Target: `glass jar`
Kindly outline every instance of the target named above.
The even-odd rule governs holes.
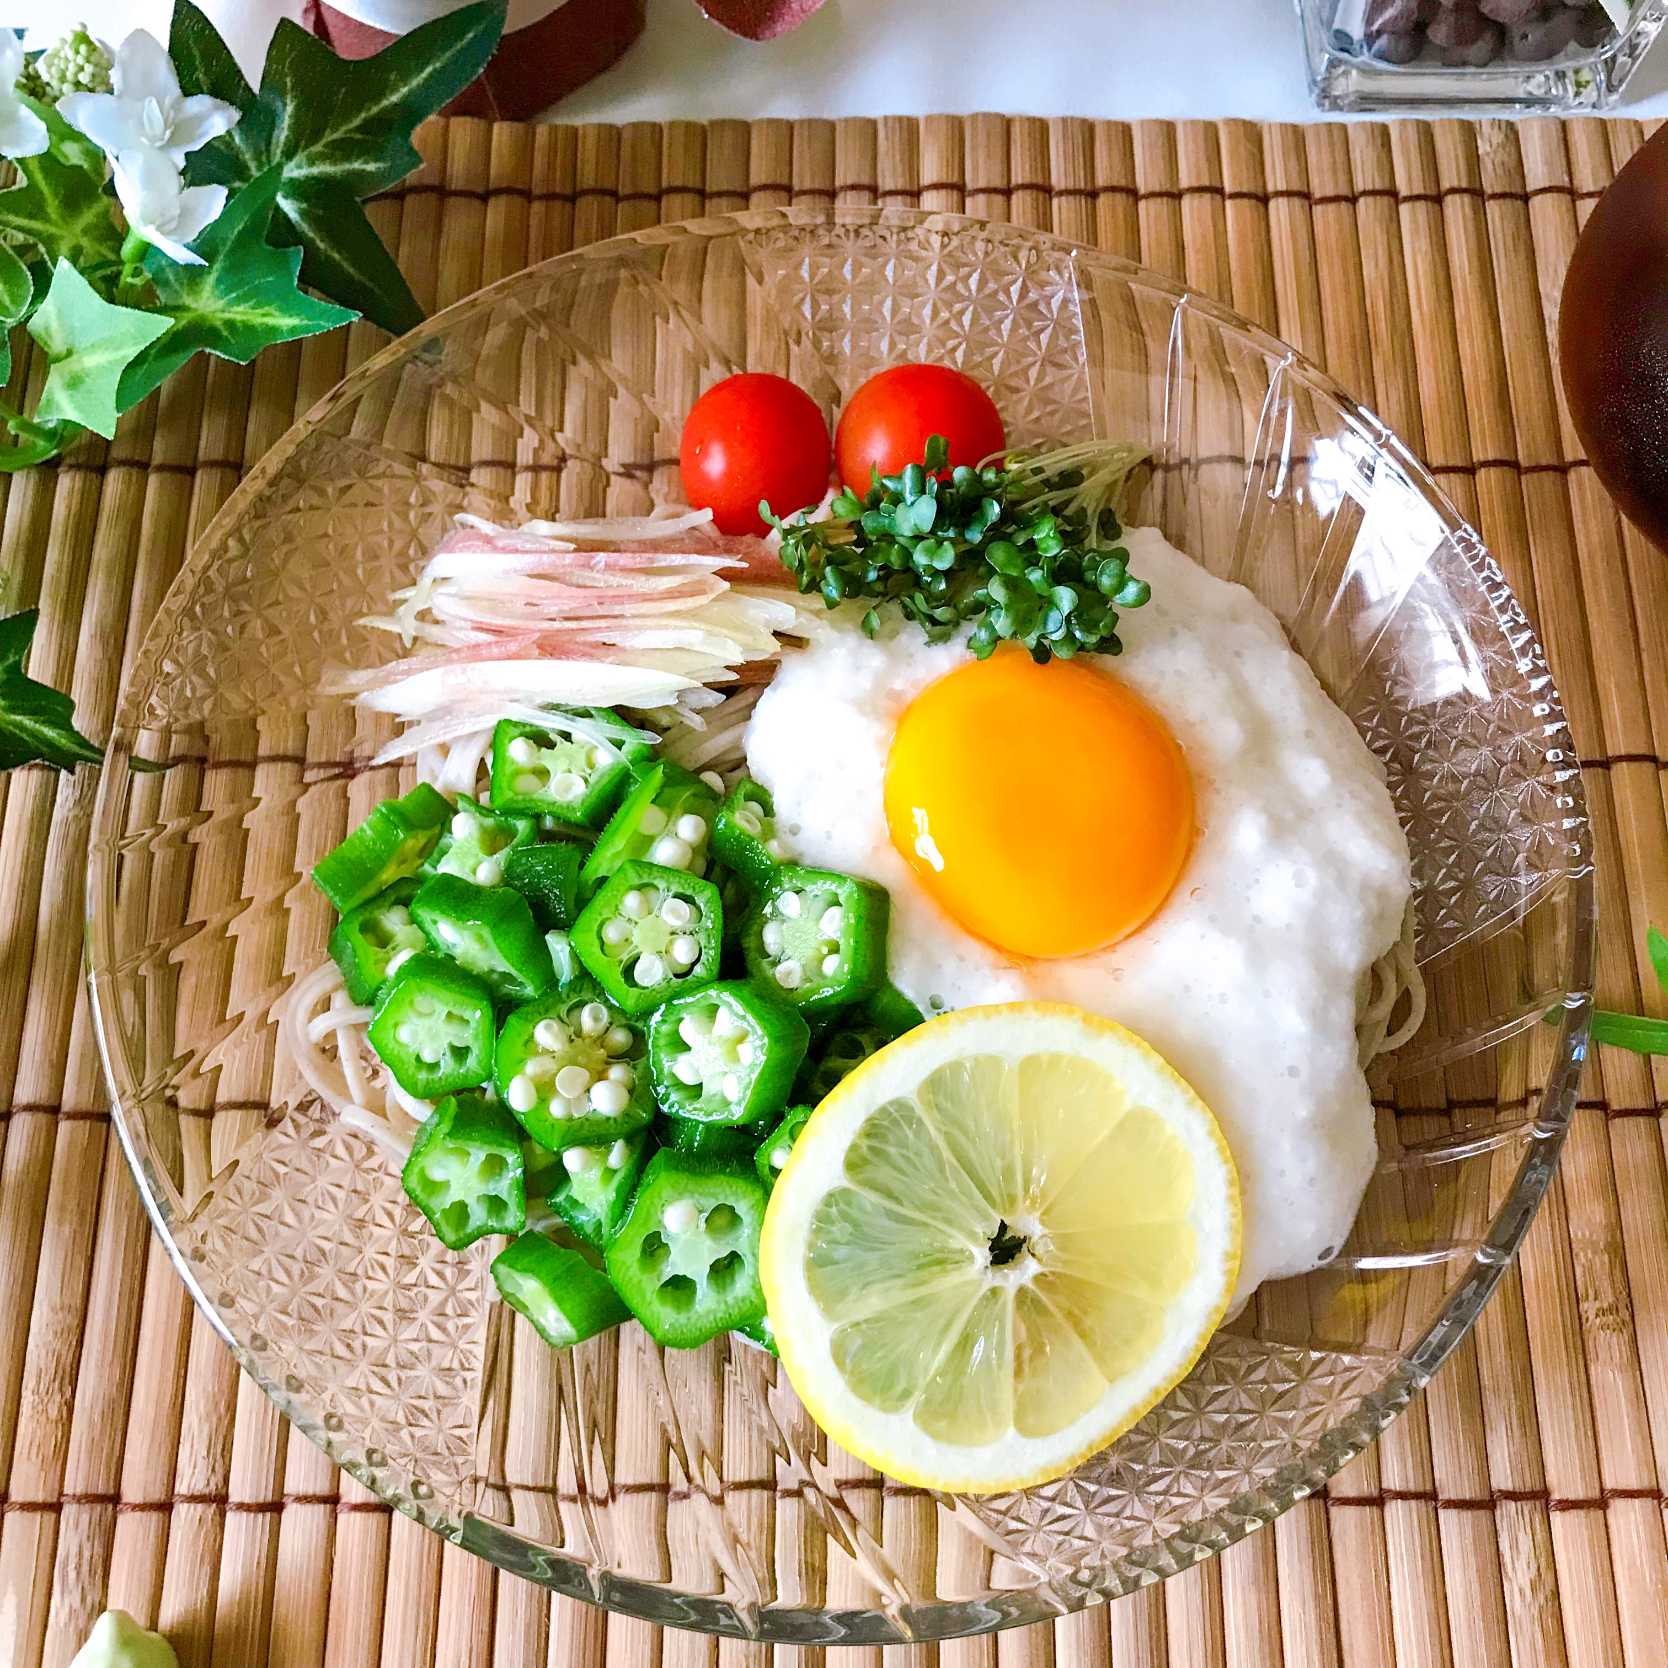
[[[1298,0],[1309,80],[1317,103],[1328,110],[1361,111],[1443,106],[1525,111],[1595,110],[1612,105],[1668,17],[1668,0],[1547,0]]]

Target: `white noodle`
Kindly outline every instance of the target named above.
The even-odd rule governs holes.
[[[1363,1067],[1379,1056],[1400,1048],[1417,1032],[1425,1017],[1427,997],[1424,979],[1415,961],[1415,918],[1413,904],[1409,901],[1398,941],[1369,968],[1357,1029],[1359,1056]],[[1391,1022],[1405,992],[1408,998],[1407,1011],[1401,1023],[1391,1031]]]
[[[296,983],[285,1001],[279,1027],[290,1054],[310,1089],[346,1126],[368,1137],[386,1156],[402,1165],[409,1154],[416,1123],[410,1113],[425,1104],[404,1096],[370,1048],[363,1031],[371,1010],[349,1005],[338,966],[329,959]],[[376,1112],[369,1103],[379,1086],[385,1102],[385,1113]],[[327,1039],[335,1045],[335,1057],[326,1054],[322,1045]],[[328,1002],[325,1013],[314,1015],[321,1002]]]

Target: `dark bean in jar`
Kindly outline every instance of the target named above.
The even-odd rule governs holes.
[[[1496,62],[1544,63],[1571,49],[1592,50],[1615,36],[1614,24],[1597,0],[1435,0],[1367,0],[1363,30],[1366,53],[1387,64],[1480,68]]]

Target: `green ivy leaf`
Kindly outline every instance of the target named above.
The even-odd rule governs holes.
[[[39,117],[47,127],[51,154],[66,165],[86,172],[102,182],[106,169],[105,155],[98,145],[70,125],[58,112],[54,103],[18,93],[20,100]]]
[[[67,259],[58,259],[50,289],[28,325],[29,333],[46,351],[52,364],[35,413],[38,422],[71,421],[111,439],[119,414],[117,398],[121,375],[130,362],[171,327],[171,320],[165,316],[117,306],[102,299]]]
[[[120,269],[121,235],[112,212],[112,200],[103,193],[103,156],[99,154],[97,170],[64,160],[55,147],[39,155],[18,160],[15,165],[22,176],[22,184],[0,193],[0,229],[36,247],[50,264],[66,261],[90,277],[99,278]],[[53,120],[63,125],[53,112]]]
[[[73,704],[70,697],[28,677],[23,667],[38,619],[38,611],[31,610],[0,619],[0,771],[37,760],[64,770],[71,770],[81,762],[99,763],[103,751],[75,729]]]
[[[153,247],[144,262],[164,312],[171,317],[170,328],[125,368],[116,397],[117,409],[127,410],[199,350],[245,364],[267,345],[324,332],[351,321],[357,314],[303,294],[295,280],[302,258],[300,249],[275,249],[265,241],[280,187],[281,169],[275,165],[238,192],[193,246],[208,262],[207,266],[181,265]]]
[[[205,91],[241,105],[240,124],[191,156],[191,181],[244,186],[275,164],[283,165],[276,243],[302,245],[301,280],[396,334],[416,326],[424,315],[395,263],[371,228],[358,201],[397,182],[421,161],[410,134],[480,74],[497,43],[506,14],[501,0],[481,0],[425,24],[365,60],[346,60],[287,18],[279,23],[266,57],[260,92],[249,103],[239,99],[241,77],[203,33],[213,28],[189,0],[178,0],[171,43],[185,92]]]
[[[82,432],[78,425],[68,421],[35,422],[0,403],[0,422],[15,440],[16,444],[0,444],[0,474],[14,473],[46,461],[58,454]]]
[[[0,333],[21,320],[29,309],[33,294],[33,280],[26,266],[10,249],[0,244]]]
[[[9,248],[0,243],[0,386],[9,379],[12,365],[11,330],[28,312],[33,297],[34,283],[28,268]]]
[[[1646,938],[1648,954],[1660,986],[1668,992],[1668,938],[1656,926],[1648,926]]]

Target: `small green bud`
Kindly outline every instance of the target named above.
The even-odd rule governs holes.
[[[111,58],[84,28],[78,28],[41,54],[18,83],[19,89],[44,102],[55,102],[59,97],[78,92],[107,93],[111,91]]]

